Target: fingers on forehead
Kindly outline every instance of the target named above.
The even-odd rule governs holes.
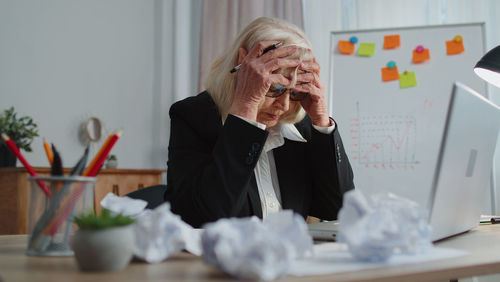
[[[250,54],[255,57],[257,57],[261,55],[264,50],[265,49],[274,44],[278,43],[280,41],[275,40],[272,40],[268,41],[261,41],[255,44],[251,49]]]
[[[312,81],[316,79],[315,74],[311,72],[306,72],[304,73],[298,73],[297,75],[297,79],[301,81],[305,81],[307,82]]]
[[[320,69],[320,67],[318,63],[314,61],[303,61],[300,69],[311,72],[318,72]]]
[[[276,83],[283,85],[288,85],[290,82],[290,80],[281,74],[271,74],[270,77],[269,82],[270,80],[271,84],[278,84]]]
[[[318,92],[319,94],[319,87],[318,87],[315,85],[308,83],[306,84],[302,84],[298,85],[295,87],[293,89],[300,92],[306,92],[314,96],[315,94],[316,96]]]
[[[298,48],[295,46],[287,46],[281,47],[281,46],[277,48],[277,49],[269,51],[269,56],[280,57],[285,57],[289,56],[293,54],[297,51]]]
[[[266,64],[268,68],[272,72],[273,72],[279,69],[286,69],[294,67],[297,67],[299,63],[300,62],[294,59],[285,59],[281,58],[279,59],[275,59],[270,61]]]

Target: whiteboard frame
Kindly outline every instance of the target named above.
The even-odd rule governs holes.
[[[334,93],[335,84],[334,77],[333,78],[335,68],[334,63],[335,59],[334,57],[339,55],[336,49],[338,38],[346,34],[352,35],[368,33],[381,33],[394,34],[403,33],[409,30],[420,30],[456,28],[459,29],[465,27],[478,27],[481,32],[480,37],[482,45],[480,48],[476,48],[474,52],[479,52],[483,53],[477,58],[477,62],[486,51],[486,41],[485,22],[471,22],[469,23],[450,24],[438,25],[415,26],[399,27],[392,27],[372,29],[346,30],[330,31],[329,64],[329,72],[328,99],[328,109],[330,116],[334,117],[334,107],[336,107],[340,104],[335,104],[335,97],[337,99],[339,94]],[[480,93],[488,99],[490,98],[489,86],[486,82],[482,81],[480,89],[474,89]],[[495,201],[496,197],[495,192],[495,187],[493,183],[491,183],[492,186],[490,190],[491,202],[491,207],[493,212],[496,212]],[[472,69],[475,65],[471,65],[471,73],[473,73]],[[470,78],[475,77],[475,75],[471,75]],[[380,48],[377,48],[378,53]],[[353,56],[357,56],[355,53]],[[337,91],[339,90],[337,86]]]

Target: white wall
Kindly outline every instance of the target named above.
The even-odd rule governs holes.
[[[0,0],[0,111],[14,105],[19,114],[32,116],[39,127],[40,138],[36,138],[32,146],[34,151],[25,155],[33,166],[48,166],[42,144],[42,137],[55,144],[62,156],[65,167],[72,167],[83,152],[84,146],[79,140],[79,130],[82,123],[91,116],[96,116],[103,121],[105,133],[101,141],[92,145],[92,156],[110,132],[120,128],[125,131],[111,153],[117,154],[120,168],[165,168],[168,142],[168,108],[172,102],[186,96],[196,94],[197,72],[192,77],[188,74],[196,65],[198,58],[198,44],[195,49],[190,45],[199,43],[199,27],[200,1],[152,0],[139,1],[131,0],[88,0],[84,1],[68,0]]]

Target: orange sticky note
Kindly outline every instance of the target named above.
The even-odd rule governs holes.
[[[463,41],[461,40],[458,41],[454,39],[455,40],[446,41],[447,56],[448,55],[453,55],[462,53],[464,50]]]
[[[339,40],[338,44],[338,48],[340,52],[340,53],[345,54],[352,54],[354,53],[355,45],[349,41]]]
[[[420,53],[415,50],[413,50],[413,63],[421,63],[431,58],[430,57],[429,49],[425,49],[421,52]]]
[[[381,68],[382,78],[383,81],[388,81],[399,80],[399,75],[397,66],[391,69],[387,67]]]
[[[384,36],[384,49],[391,49],[396,48],[400,46],[400,36],[398,35],[387,35],[389,36]]]

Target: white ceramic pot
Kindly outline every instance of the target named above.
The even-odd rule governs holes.
[[[124,269],[129,263],[133,255],[134,247],[134,233],[133,224],[121,227],[115,227],[98,230],[80,229],[76,232],[72,242],[72,247],[79,266],[82,271],[118,271]]]
[[[117,168],[118,164],[118,161],[116,160],[108,160],[106,163],[106,168]]]

